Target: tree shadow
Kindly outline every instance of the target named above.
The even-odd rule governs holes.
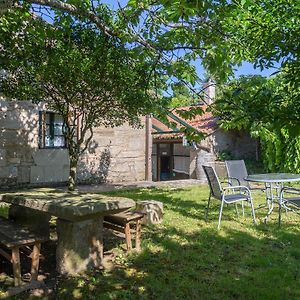
[[[299,298],[300,293],[299,278],[300,280],[298,260],[300,256],[300,238],[299,234],[285,233],[285,239],[294,242],[290,244],[284,244],[276,236],[270,237],[257,238],[247,233],[233,229],[227,229],[220,233],[213,229],[199,229],[189,234],[174,227],[168,228],[152,228],[147,232],[143,243],[144,249],[141,254],[131,256],[126,266],[118,266],[110,272],[96,273],[83,279],[84,284],[80,283],[80,279],[68,279],[58,293],[60,299],[67,299],[71,294],[75,294],[82,299],[295,299]]]
[[[100,154],[95,150],[99,147],[97,142],[93,141],[90,145],[88,150],[86,154],[80,159],[78,169],[78,183],[83,184],[92,184],[90,183],[96,184],[108,182],[107,181],[108,174],[111,162],[111,155],[110,144],[106,146]]]

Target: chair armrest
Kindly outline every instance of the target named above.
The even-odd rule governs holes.
[[[293,194],[299,194],[300,196],[300,189],[298,188],[287,187],[283,187],[281,190],[281,193],[288,192],[286,193]]]
[[[298,188],[287,187],[283,187],[280,192],[280,199],[281,201],[285,198],[283,197],[284,193],[292,195],[299,195],[300,198],[300,189]]]
[[[232,182],[230,181],[236,180],[237,181],[237,185],[240,185],[240,183],[239,179],[232,177],[227,177],[227,180],[225,181],[220,181],[221,184],[225,184],[225,183],[230,186],[232,186]]]
[[[249,188],[245,186],[239,185],[235,186],[223,187],[223,191],[228,190],[236,190],[234,189],[244,190],[248,192],[250,196],[251,194],[251,192]]]

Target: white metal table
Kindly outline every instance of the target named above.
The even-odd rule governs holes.
[[[269,216],[272,212],[274,207],[274,203],[278,203],[279,205],[280,197],[280,192],[285,182],[291,182],[300,181],[300,174],[282,173],[268,173],[266,174],[261,174],[249,175],[243,179],[247,180],[245,181],[255,182],[259,182],[264,183],[265,187],[266,199],[266,203],[268,207],[268,212],[264,220],[266,222]]]

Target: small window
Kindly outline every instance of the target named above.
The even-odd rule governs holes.
[[[40,148],[61,148],[66,147],[66,140],[64,134],[64,126],[65,128],[64,122],[62,116],[56,113],[52,112],[39,112],[39,144]]]

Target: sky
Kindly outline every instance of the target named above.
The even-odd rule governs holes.
[[[241,67],[239,67],[235,73],[236,76],[245,75],[260,75],[268,77],[278,70],[276,69],[278,68],[266,69],[262,71],[258,68],[259,69],[254,69],[253,65],[247,62],[244,62]]]
[[[266,69],[261,71],[259,68],[255,69],[253,65],[251,63],[245,62],[239,67],[236,67],[235,76],[238,77],[242,75],[260,75],[268,77],[279,69],[275,68],[277,67],[270,69]],[[109,6],[114,9],[118,9],[118,6],[121,5],[122,7],[126,6],[128,0],[103,0],[100,2],[105,3]],[[203,78],[206,72],[205,71],[200,62],[201,61],[196,61],[195,64],[196,68],[199,78]],[[51,19],[47,20],[47,17],[43,16],[47,21],[51,23]]]
[[[238,66],[235,72],[235,76],[238,77],[242,75],[260,75],[268,77],[277,70],[276,68],[270,69],[266,69],[262,71],[258,68],[259,69],[255,69],[251,63],[245,62],[239,67]],[[107,4],[114,9],[118,9],[118,2],[123,7],[127,5],[128,0],[102,0],[102,3],[106,3]],[[202,78],[205,73],[205,71],[199,62],[195,63],[195,64],[199,77]]]

